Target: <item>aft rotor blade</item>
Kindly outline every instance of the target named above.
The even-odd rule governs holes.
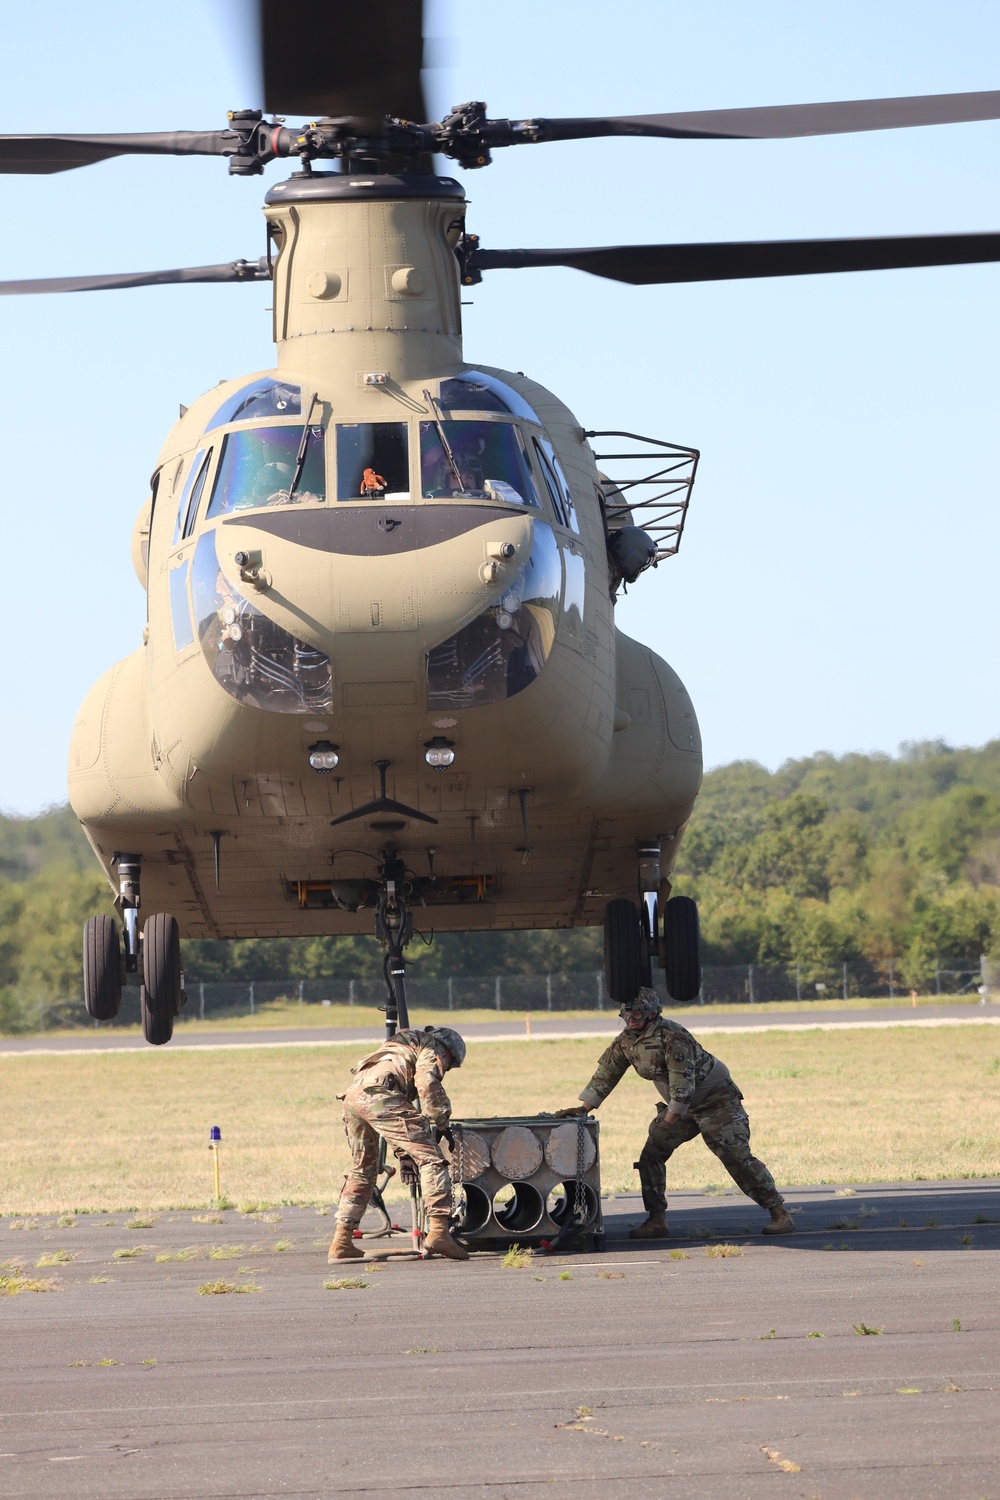
[[[1000,232],[944,235],[758,242],[691,243],[546,250],[475,250],[468,260],[471,267],[480,270],[557,266],[573,268],[609,279],[640,285],[787,276],[992,262],[1000,260]]]
[[[421,0],[344,0],[338,4],[315,5],[299,13],[282,0],[260,0],[260,29],[266,111],[286,115],[341,118],[346,116],[376,129],[381,127],[385,116],[422,123],[427,117],[421,78],[423,48]]]
[[[0,296],[9,295],[75,292],[178,284],[268,281],[272,277],[265,258],[252,261],[243,260],[207,266],[156,271],[105,275],[47,278],[10,281],[0,281]]]
[[[104,135],[0,135],[0,174],[50,174],[85,166],[120,155],[196,155],[223,156],[233,154],[239,138],[231,131],[181,131]]]
[[[848,133],[1000,119],[1000,90],[966,93],[702,111],[619,117],[544,119],[516,122],[517,140],[555,141],[620,135],[675,138],[776,139]]]

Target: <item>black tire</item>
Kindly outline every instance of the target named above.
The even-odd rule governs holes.
[[[700,930],[697,904],[691,897],[677,896],[667,901],[661,913],[665,980],[668,993],[674,1001],[684,1003],[694,1001],[701,991]]]
[[[141,991],[141,1011],[145,1038],[151,1045],[163,1045],[171,1040],[174,1020],[181,1003],[181,968],[179,933],[176,920],[167,913],[156,913],[146,921],[143,931],[143,983]]]
[[[96,1020],[111,1020],[119,1014],[122,996],[121,979],[121,954],[118,930],[114,919],[104,914],[89,918],[83,929],[83,970],[85,1003],[88,1014]]]
[[[633,901],[626,899],[616,899],[607,904],[604,921],[604,942],[606,987],[610,998],[619,1005],[629,1003],[635,999],[644,980],[643,937],[639,910]]]

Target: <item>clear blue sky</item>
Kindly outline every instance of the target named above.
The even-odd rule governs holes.
[[[1000,266],[649,289],[622,287],[569,271],[493,272],[467,308],[467,356],[528,372],[561,394],[587,427],[624,427],[701,447],[704,459],[681,555],[640,581],[619,610],[619,624],[663,653],[687,680],[702,722],[708,765],[748,756],[770,765],[817,750],[894,749],[903,740],[938,736],[972,745],[997,736],[998,297]],[[181,402],[218,381],[271,363],[267,287],[182,288],[0,301],[0,334],[8,375],[2,405],[4,735],[0,739],[0,807],[25,812],[65,798],[65,747],[77,706],[93,679],[138,643],[145,608],[129,562],[129,537],[160,444]],[[995,1],[845,0],[827,9],[784,0],[631,3],[507,0],[503,6],[440,5],[431,28],[452,35],[448,66],[431,79],[438,105],[483,97],[497,116],[624,113],[997,88],[1000,10]],[[996,230],[1000,124],[989,123],[794,142],[593,142],[508,151],[489,171],[466,175],[473,229],[495,246]],[[94,8],[54,0],[41,11],[23,6],[4,17],[0,131],[213,128],[254,93],[237,48],[239,5],[180,0],[169,8],[106,0]],[[230,181],[222,162],[131,159],[46,178],[2,178],[5,230],[0,277],[129,270],[257,256],[264,247],[259,203],[269,180]]]

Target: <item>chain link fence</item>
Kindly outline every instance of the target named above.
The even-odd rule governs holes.
[[[943,961],[929,970],[923,982],[914,986],[902,977],[902,967],[892,960],[880,965],[854,961],[823,966],[759,964],[704,967],[702,992],[693,1005],[756,1004],[771,1001],[826,1004],[847,999],[904,999],[915,993],[922,996],[974,995],[983,1003],[1000,1000],[1000,959],[973,957]],[[443,1012],[480,1011],[543,1014],[582,1010],[614,1014],[618,1007],[609,999],[602,971],[525,975],[515,974],[427,979],[412,971],[406,976],[409,1007]],[[187,1003],[179,1019],[185,1021],[250,1018],[279,1005],[293,1026],[297,1015],[315,1022],[317,1008],[337,1008],[337,1022],[344,1021],[342,1006],[360,1012],[384,1005],[386,988],[381,980],[314,979],[285,981],[187,982]],[[138,986],[127,986],[116,1025],[140,1023]],[[78,1016],[53,1010],[42,1024],[51,1027],[89,1023],[80,1006]],[[654,972],[654,985],[666,1006],[673,1007],[658,970]]]

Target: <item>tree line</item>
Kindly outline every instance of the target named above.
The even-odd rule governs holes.
[[[905,745],[899,755],[819,755],[787,763],[773,774],[754,762],[739,762],[708,772],[680,853],[672,888],[699,901],[706,964],[798,964],[807,980],[846,960],[864,960],[884,970],[891,959],[904,983],[925,984],[936,964],[1000,950],[1000,740],[979,749],[953,749],[940,742]],[[111,893],[68,806],[30,818],[0,817],[0,1030],[22,1030],[76,1016],[82,1005],[79,933],[87,916],[111,909]],[[381,951],[372,937],[185,942],[185,967],[189,980],[374,978],[381,968]],[[415,941],[408,952],[424,977],[597,970],[603,961],[600,930],[439,935],[429,947]]]

